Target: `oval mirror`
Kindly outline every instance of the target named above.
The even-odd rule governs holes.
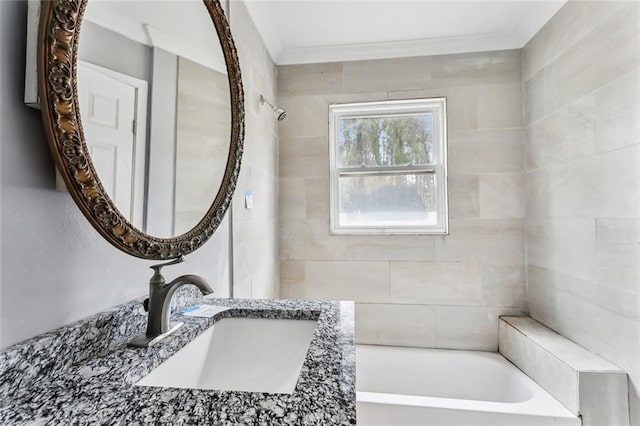
[[[73,198],[93,226],[111,243],[128,254],[147,259],[166,259],[188,254],[199,247],[211,237],[229,207],[238,177],[242,152],[244,117],[242,84],[236,51],[225,16],[218,0],[147,1],[57,0],[44,3],[41,16],[39,67],[42,112],[50,145],[60,172]]]

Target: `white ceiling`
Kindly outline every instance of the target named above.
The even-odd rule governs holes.
[[[472,0],[412,0],[244,0],[250,14],[263,38],[272,57],[277,64],[311,63],[483,51],[522,48],[548,20],[549,20],[567,0],[542,0],[534,1],[510,0],[494,1]]]

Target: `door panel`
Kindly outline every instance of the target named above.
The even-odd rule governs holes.
[[[105,189],[115,203],[122,214],[134,223],[140,223],[142,218],[136,218],[133,214],[136,210],[134,206],[135,160],[135,134],[134,129],[136,105],[136,88],[96,69],[78,64],[78,78],[83,83],[78,85],[78,91],[83,129],[95,168]]]

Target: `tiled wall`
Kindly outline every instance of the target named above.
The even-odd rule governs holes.
[[[249,15],[243,2],[233,1],[230,5],[230,22],[240,62],[245,96],[245,141],[241,172],[233,203],[233,272],[234,298],[274,298],[279,296],[278,225],[278,166],[277,151],[278,143],[276,122],[270,110],[259,105],[259,97],[262,92],[269,99],[275,99],[276,70],[267,50]],[[244,195],[247,190],[253,192],[254,208],[250,210],[245,207]]]
[[[631,423],[640,426],[640,182],[640,4],[636,2],[586,2],[570,1],[523,49],[524,110],[526,140],[528,289],[531,316],[572,340],[619,366],[630,374]]]
[[[521,59],[519,50],[497,52],[278,67],[278,103],[288,111],[288,117],[280,125],[280,252],[281,296],[289,298],[356,300],[357,340],[362,343],[496,350],[499,314],[525,312],[524,223],[525,206],[523,168]],[[334,103],[447,96],[449,140],[449,178],[450,236],[329,236],[328,105]]]

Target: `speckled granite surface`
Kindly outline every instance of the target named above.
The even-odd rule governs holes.
[[[355,360],[353,303],[312,301],[200,299],[196,301],[187,293],[178,298],[177,308],[203,303],[232,307],[210,319],[174,315],[174,319],[186,323],[172,337],[148,349],[128,348],[126,341],[143,331],[146,324],[146,314],[141,308],[140,301],[135,301],[68,326],[42,335],[12,347],[0,354],[0,425],[37,424],[86,424],[125,425],[150,424],[229,425],[332,425],[355,424]],[[132,386],[139,380],[220,318],[225,317],[318,319],[318,324],[293,395]]]

